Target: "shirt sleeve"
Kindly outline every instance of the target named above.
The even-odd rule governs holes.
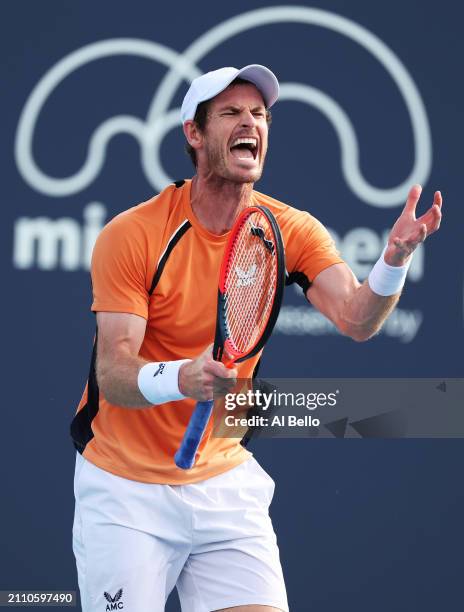
[[[287,234],[286,249],[286,263],[289,276],[289,282],[297,282],[306,291],[319,273],[332,265],[343,262],[331,236],[325,227],[314,217],[308,213],[294,210]]]
[[[148,313],[149,295],[146,284],[147,266],[147,238],[142,225],[123,213],[111,221],[102,231],[97,239],[92,256],[91,270],[93,295],[92,311],[117,312],[136,314],[148,320]]]

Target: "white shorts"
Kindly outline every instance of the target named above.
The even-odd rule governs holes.
[[[73,531],[73,548],[76,560],[83,612],[122,610],[126,612],[162,612],[171,589],[177,587],[183,612],[210,612],[224,608],[250,604],[269,605],[288,612],[286,593],[276,540],[268,510],[273,494],[274,482],[253,458],[225,473],[195,484],[173,485],[148,484],[122,478],[101,469],[77,454],[74,487],[76,503]]]

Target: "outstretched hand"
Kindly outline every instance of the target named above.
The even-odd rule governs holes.
[[[442,198],[440,190],[435,192],[432,206],[420,217],[416,218],[415,213],[422,189],[421,185],[414,185],[409,192],[406,204],[400,216],[394,225],[390,233],[388,241],[388,245],[384,255],[384,259],[387,264],[394,266],[400,266],[404,265],[419,243],[424,242],[427,237],[439,229],[442,215],[441,211],[442,203]]]

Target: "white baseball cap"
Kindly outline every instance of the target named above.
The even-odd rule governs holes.
[[[226,67],[208,72],[193,80],[184,98],[181,109],[181,115],[183,123],[188,120],[193,120],[199,104],[214,97],[227,88],[233,80],[239,77],[254,84],[263,96],[266,108],[270,108],[277,100],[279,93],[279,84],[277,79],[273,72],[264,66],[256,64],[252,64],[240,69],[232,67]]]

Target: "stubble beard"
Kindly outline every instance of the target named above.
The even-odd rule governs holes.
[[[221,147],[219,146],[208,147],[207,152],[208,168],[210,173],[226,181],[241,184],[253,184],[259,180],[263,174],[264,161],[260,164],[258,169],[256,170],[249,171],[248,174],[236,172],[235,173],[229,169]]]

